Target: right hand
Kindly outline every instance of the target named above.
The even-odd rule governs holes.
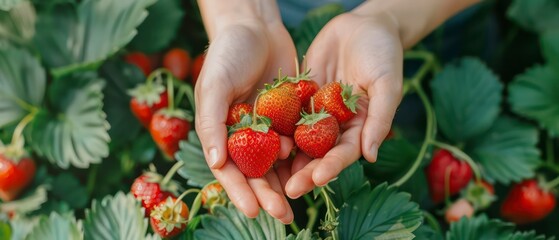
[[[293,213],[283,191],[288,176],[282,176],[281,181],[274,167],[263,178],[246,178],[228,156],[227,147],[227,130],[225,124],[229,107],[232,103],[243,102],[252,103],[257,93],[257,89],[262,89],[265,82],[271,82],[277,76],[279,67],[283,73],[293,75],[295,71],[294,60],[296,56],[295,48],[290,36],[281,21],[267,21],[257,18],[246,18],[241,20],[228,23],[224,26],[220,26],[219,31],[210,32],[211,43],[208,49],[204,65],[195,88],[196,111],[196,130],[200,138],[205,156],[212,172],[218,181],[222,184],[233,204],[248,217],[257,217],[260,206],[272,216],[287,224],[293,222]],[[288,157],[294,141],[286,137],[281,137],[281,150],[279,158],[284,159]],[[291,166],[284,166],[287,170]]]

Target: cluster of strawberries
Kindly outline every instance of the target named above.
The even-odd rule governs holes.
[[[280,151],[280,140],[279,135],[293,137],[298,148],[308,156],[314,158],[323,158],[327,152],[335,146],[340,132],[340,125],[350,120],[356,113],[356,107],[359,96],[352,94],[352,86],[346,85],[339,82],[331,82],[319,89],[318,84],[309,77],[309,71],[294,77],[280,76],[271,85],[267,85],[256,98],[254,106],[247,103],[235,103],[230,108],[226,124],[229,128],[228,153],[239,169],[246,176],[252,178],[263,177],[272,166],[277,159]]]

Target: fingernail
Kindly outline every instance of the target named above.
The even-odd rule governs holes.
[[[378,154],[378,146],[375,142],[371,147],[369,151],[370,153],[370,157],[369,162],[373,163],[376,162]]]
[[[218,153],[216,148],[211,148],[209,152],[209,163],[211,168],[214,168],[218,161]]]

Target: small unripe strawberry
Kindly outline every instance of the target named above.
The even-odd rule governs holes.
[[[463,217],[469,218],[473,215],[475,210],[471,203],[470,203],[465,199],[460,199],[458,200],[452,204],[450,206],[445,212],[445,218],[448,223],[455,222],[459,220]]]
[[[188,206],[184,202],[173,197],[170,197],[156,205],[153,209],[150,215],[150,223],[154,232],[161,236],[163,238],[170,238],[177,235],[182,232],[186,229],[189,212]]]

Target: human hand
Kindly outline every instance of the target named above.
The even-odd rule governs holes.
[[[298,153],[292,163],[291,176],[285,187],[287,195],[292,198],[296,198],[310,191],[316,186],[323,186],[333,179],[345,168],[357,160],[363,155],[369,162],[376,162],[378,148],[390,130],[393,117],[402,97],[402,89],[403,47],[400,39],[396,22],[387,14],[378,14],[371,16],[364,16],[352,13],[345,13],[335,18],[326,25],[315,38],[306,55],[307,64],[313,75],[313,79],[321,86],[331,81],[341,81],[353,85],[353,92],[361,95],[358,105],[357,116],[341,126],[342,134],[337,145],[332,149],[321,159],[311,159],[303,153]]]
[[[296,72],[293,64],[296,54],[294,45],[287,31],[279,19],[270,21],[259,17],[246,17],[228,20],[208,30],[211,41],[202,71],[195,88],[196,116],[196,130],[200,138],[206,158],[213,174],[222,185],[233,203],[248,217],[257,217],[260,206],[271,215],[286,224],[293,220],[293,213],[282,190],[287,178],[281,180],[273,167],[263,178],[246,178],[228,156],[227,149],[227,131],[225,123],[230,105],[237,102],[252,102],[257,93],[256,89],[262,89],[265,82],[270,82],[278,73],[280,67],[285,74],[292,74]],[[281,149],[279,159],[287,158],[293,145],[293,140],[287,137],[281,137]]]

